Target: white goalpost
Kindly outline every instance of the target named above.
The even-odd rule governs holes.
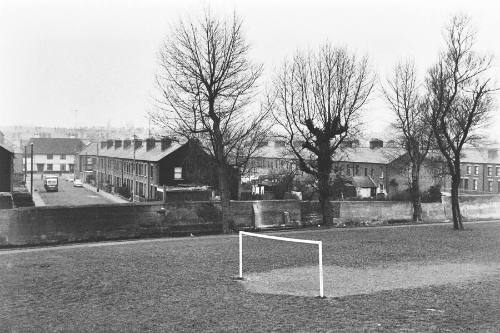
[[[239,279],[243,279],[243,235],[260,238],[270,239],[275,240],[309,244],[318,245],[318,252],[319,274],[319,284],[320,286],[319,297],[324,298],[323,285],[323,275],[322,252],[322,241],[307,240],[275,236],[254,233],[239,231]]]

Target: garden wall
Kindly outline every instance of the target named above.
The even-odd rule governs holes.
[[[460,197],[460,211],[465,220],[492,219],[500,219],[500,196],[496,195],[465,195]],[[451,197],[443,197],[443,204],[448,219],[452,219],[451,206]]]
[[[230,216],[236,229],[259,229],[301,226],[301,202],[296,200],[272,200],[260,201],[257,200],[253,201],[231,201],[230,208],[231,209]]]
[[[201,230],[208,232],[221,232],[220,215],[220,207],[218,203],[208,202],[184,202],[180,203],[154,204],[148,203],[81,206],[68,207],[56,206],[35,207],[0,210],[0,246],[17,245],[33,245],[98,240],[120,239],[159,236],[167,235],[184,230],[187,232]]]

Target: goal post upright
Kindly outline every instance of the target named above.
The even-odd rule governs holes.
[[[267,235],[252,233],[243,231],[239,231],[239,274],[238,279],[243,279],[243,245],[242,247],[243,239],[243,235],[251,236],[255,237],[275,240],[292,242],[309,244],[318,245],[318,254],[319,276],[319,284],[320,290],[319,297],[324,299],[324,285],[323,276],[322,245],[322,241],[307,240]]]

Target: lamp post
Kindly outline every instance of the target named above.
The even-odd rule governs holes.
[[[98,140],[96,147],[97,147],[96,170],[96,184],[97,190],[95,191],[99,192],[99,144],[100,144]]]
[[[136,182],[136,164],[135,160],[136,150],[136,136],[134,133],[133,138],[133,164],[132,168],[133,174],[132,195],[132,202],[135,202],[135,198]]]
[[[30,189],[30,193],[33,194],[33,142],[31,142],[31,171],[30,169],[31,173]]]
[[[27,146],[24,146],[24,182],[26,185],[27,177]]]

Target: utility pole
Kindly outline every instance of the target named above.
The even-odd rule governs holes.
[[[97,151],[96,168],[96,180],[97,192],[99,192],[99,146],[100,142],[98,140],[96,147],[97,147]]]
[[[33,196],[33,142],[31,142],[31,175],[30,188],[30,192]]]
[[[24,182],[26,185],[27,177],[27,146],[24,146]]]
[[[134,132],[133,139],[133,164],[132,168],[133,174],[132,195],[132,202],[136,201],[135,200],[136,182],[136,163],[135,159],[136,151],[136,136]]]

